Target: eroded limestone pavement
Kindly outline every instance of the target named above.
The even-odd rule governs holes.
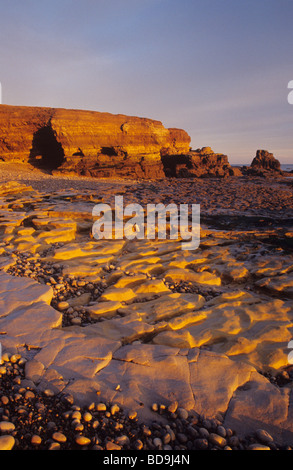
[[[152,418],[151,403],[156,402],[169,404],[176,399],[185,409],[192,409],[209,418],[220,412],[225,413],[225,423],[241,435],[263,426],[280,442],[293,442],[292,387],[288,357],[293,324],[293,273],[292,256],[282,247],[261,241],[275,234],[274,230],[219,231],[202,227],[200,248],[192,252],[182,250],[179,241],[124,240],[98,241],[91,237],[92,207],[102,198],[89,192],[61,191],[49,194],[15,183],[1,186],[0,199],[1,208],[0,339],[4,351],[19,352],[31,362],[31,378],[40,390],[50,388],[54,393],[69,392],[83,404],[90,403],[98,390],[103,400],[114,401],[129,410],[136,410],[143,420]]]

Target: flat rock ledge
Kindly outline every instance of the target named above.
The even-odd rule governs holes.
[[[231,360],[227,355],[197,348],[182,348],[156,344],[144,344],[137,341],[123,346],[121,341],[113,340],[98,334],[98,324],[82,328],[75,327],[61,328],[62,314],[49,305],[51,293],[50,287],[41,285],[30,279],[14,277],[2,271],[0,278],[0,300],[1,304],[0,337],[3,349],[9,351],[26,351],[28,361],[26,365],[26,378],[34,383],[40,391],[50,389],[55,393],[71,393],[80,405],[88,405],[95,399],[98,391],[102,401],[114,402],[128,410],[135,410],[143,421],[148,422],[155,418],[151,406],[153,402],[163,403],[167,406],[176,401],[187,410],[193,409],[201,415],[212,418],[220,412],[225,415],[224,424],[237,432],[238,436],[244,436],[259,428],[265,428],[280,445],[293,441],[292,400],[292,392],[287,388],[278,388],[248,363]]]
[[[41,391],[50,390],[54,395],[70,393],[81,406],[95,402],[98,392],[101,402],[113,402],[127,410],[137,412],[138,418],[147,423],[159,417],[152,409],[152,403],[162,403],[168,406],[176,401],[186,410],[193,410],[207,418],[215,418],[219,412],[224,416],[223,424],[244,437],[259,428],[266,430],[278,445],[293,445],[292,385],[281,387],[263,373],[269,371],[272,375],[288,365],[288,344],[293,324],[292,293],[292,261],[282,253],[255,242],[268,237],[268,232],[247,231],[240,234],[202,229],[200,249],[186,253],[177,241],[94,241],[90,236],[92,201],[87,195],[72,191],[46,194],[12,183],[1,191],[0,316],[0,341],[4,352],[19,354],[27,360],[25,367],[26,379]]]

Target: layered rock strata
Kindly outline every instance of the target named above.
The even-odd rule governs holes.
[[[114,177],[161,178],[165,177],[161,156],[170,154],[174,155],[188,152],[190,147],[190,138],[184,130],[176,129],[166,129],[161,122],[145,118],[134,117],[89,111],[48,108],[12,106],[0,105],[0,158],[4,161],[29,162],[34,165],[54,170],[77,173],[82,175],[98,177]]]

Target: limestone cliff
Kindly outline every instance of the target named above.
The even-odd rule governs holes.
[[[0,105],[0,158],[4,161],[29,162],[35,165],[55,170],[97,177],[105,177],[164,178],[165,174],[161,156],[181,154],[189,152],[190,138],[184,130],[176,129],[166,129],[160,121],[143,118],[90,111],[32,107],[27,107]]]

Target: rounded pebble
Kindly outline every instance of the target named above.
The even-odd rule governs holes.
[[[1,436],[0,437],[0,451],[6,450],[10,450],[14,447],[15,441],[14,437],[9,435],[3,435]]]
[[[31,439],[31,443],[33,446],[37,446],[41,444],[42,442],[42,440],[40,436],[38,435],[33,435]]]
[[[88,438],[84,436],[80,435],[75,438],[76,445],[77,443],[80,446],[86,446],[90,444],[91,442],[92,441]]]
[[[258,429],[255,434],[256,434],[256,437],[261,443],[265,444],[269,444],[273,443],[273,439],[272,437],[266,430],[262,429]]]
[[[55,432],[54,434],[53,432],[52,438],[57,442],[61,443],[65,443],[67,440],[66,436],[63,433],[59,432]]]
[[[89,412],[85,412],[83,415],[83,420],[86,422],[90,422],[93,418],[92,414]]]
[[[126,435],[121,435],[123,436],[119,436],[115,439],[117,444],[121,446],[128,445],[130,444],[130,440],[128,436]]]
[[[210,433],[208,438],[210,443],[214,445],[216,445],[220,447],[225,447],[227,443],[227,442],[225,438],[215,433]]]
[[[59,302],[57,306],[58,310],[62,310],[61,311],[68,309],[70,306],[68,302],[64,301],[60,302]]]
[[[98,403],[96,408],[98,412],[99,411],[106,411],[107,409],[106,404],[102,403]]]
[[[177,410],[177,414],[179,418],[187,420],[188,418],[188,411],[186,409],[182,408],[178,408]]]
[[[5,433],[9,433],[14,431],[15,430],[15,426],[12,422],[6,421],[1,421],[0,424],[0,432]]]

